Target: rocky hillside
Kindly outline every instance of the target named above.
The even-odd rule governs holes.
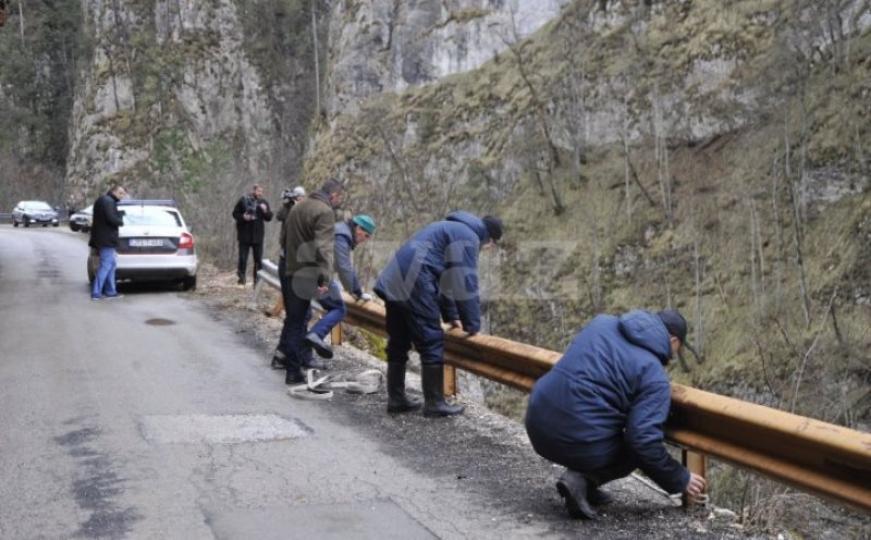
[[[255,182],[263,183],[274,202],[280,189],[294,181],[299,172],[316,101],[314,48],[326,37],[327,16],[309,3],[279,0],[237,1],[154,0],[132,1],[61,0],[29,2],[21,17],[13,1],[10,20],[0,34],[0,93],[0,119],[16,128],[4,130],[0,147],[0,160],[24,182],[0,192],[0,205],[9,205],[19,198],[40,196],[58,205],[80,208],[112,182],[124,182],[137,197],[172,196],[181,202],[206,254],[226,263],[231,257],[234,239],[226,219],[235,200]],[[324,23],[312,33],[313,20]]]
[[[871,205],[868,148],[871,137],[871,6],[863,1],[632,1],[570,2],[542,28],[524,38],[518,17],[505,6],[463,11],[461,17],[448,10],[418,33],[425,37],[446,27],[475,24],[492,29],[503,47],[479,67],[441,77],[408,78],[379,32],[330,33],[332,80],[328,102],[346,104],[329,108],[306,159],[306,176],[315,179],[339,171],[352,185],[352,208],[372,212],[384,225],[366,260],[375,270],[383,265],[395,243],[420,225],[458,207],[503,215],[509,228],[503,248],[482,258],[490,332],[557,349],[563,348],[579,326],[597,312],[674,305],[691,320],[691,335],[705,362],[671,366],[674,378],[693,385],[867,430],[871,419]],[[388,28],[424,20],[406,15],[375,24],[367,11],[334,9],[333,24]],[[720,497],[738,505],[748,497],[746,478],[724,475]],[[448,41],[444,51],[415,62],[422,74],[437,72],[429,58],[457,54]],[[350,51],[369,62],[350,72],[344,61]],[[502,26],[483,23],[486,17],[507,21]],[[770,490],[748,496],[766,501]]]
[[[694,319],[694,339],[708,362],[685,378],[726,391],[740,390],[775,405],[800,408],[810,373],[836,378],[829,419],[868,421],[867,351],[871,295],[868,180],[870,15],[867,2],[755,2],[668,2],[573,2],[533,35],[523,40],[517,16],[500,14],[508,23],[494,30],[505,46],[479,68],[439,78],[425,77],[413,86],[383,47],[384,40],[358,30],[352,44],[344,34],[331,32],[332,101],[350,105],[330,108],[306,163],[307,177],[321,178],[337,170],[353,185],[353,208],[370,210],[386,225],[380,239],[399,239],[419,225],[457,206],[503,214],[510,228],[505,248],[486,260],[491,330],[556,348],[563,346],[576,328],[597,311],[618,311],[636,306],[678,306]],[[442,14],[428,31],[497,15],[495,8]],[[334,8],[333,24],[382,28],[367,12]],[[349,74],[345,62],[348,51],[371,62]],[[429,57],[416,63],[424,74],[437,71]],[[389,252],[372,254],[377,268]]]

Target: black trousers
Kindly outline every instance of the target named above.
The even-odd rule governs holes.
[[[263,243],[251,243],[239,240],[239,250],[237,276],[241,279],[245,278],[248,256],[249,249],[253,251],[253,279],[256,283],[257,277],[257,272],[262,268],[262,263]]]
[[[589,445],[578,444],[569,446],[556,442],[557,434],[539,428],[534,418],[528,414],[525,423],[528,436],[535,451],[546,459],[582,474],[599,486],[627,476],[640,466],[640,461],[628,445],[621,441],[606,441]]]
[[[386,328],[388,335],[388,341],[386,349],[388,362],[399,362],[405,364],[408,360],[408,354],[412,346],[419,352],[421,364],[444,364],[444,333],[440,324],[439,312],[436,308],[434,313],[424,314],[422,310],[415,310],[407,303],[386,301]]]

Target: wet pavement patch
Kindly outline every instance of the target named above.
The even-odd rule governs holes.
[[[67,453],[76,460],[78,471],[72,485],[72,493],[77,505],[81,508],[90,512],[88,520],[81,524],[75,536],[90,538],[121,538],[132,530],[132,525],[142,518],[133,507],[121,508],[116,504],[115,499],[123,494],[125,479],[117,475],[110,457],[89,445],[96,443],[102,432],[97,428],[84,427],[54,438],[55,442],[66,449]]]
[[[314,538],[322,540],[357,538],[377,538],[381,540],[428,540],[438,538],[391,500],[373,500],[324,505],[310,505],[224,512],[217,516],[209,517],[207,521],[217,539],[256,538],[260,540],[276,540],[290,538]]]
[[[145,321],[146,324],[154,326],[167,326],[176,324],[175,321],[163,318],[152,318]]]
[[[197,443],[230,444],[290,439],[305,437],[313,431],[297,419],[290,419],[274,414],[265,415],[163,415],[145,416],[141,421],[141,429],[143,437],[150,442],[159,444],[170,443]]]

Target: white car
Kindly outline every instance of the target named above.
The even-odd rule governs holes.
[[[77,231],[88,232],[91,226],[93,210],[93,204],[72,214],[69,218],[69,226],[72,231]]]
[[[195,289],[198,264],[193,237],[173,200],[128,200],[118,202],[118,208],[124,212],[123,226],[119,228],[119,244],[117,248],[117,258],[116,279],[120,281],[175,281],[185,290]],[[93,282],[99,263],[99,255],[92,247],[87,267],[89,280]]]

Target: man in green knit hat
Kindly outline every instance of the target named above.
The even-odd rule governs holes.
[[[342,288],[348,291],[359,301],[367,301],[372,299],[370,294],[363,292],[353,265],[352,253],[355,248],[369,240],[374,235],[376,228],[375,220],[370,215],[358,214],[349,220],[336,223],[334,230],[334,268],[340,279],[331,281],[328,292],[317,300],[326,312],[312,328],[305,339],[319,355],[325,358],[333,358],[332,347],[323,340],[336,325],[340,323],[347,311],[346,307],[341,295]]]

